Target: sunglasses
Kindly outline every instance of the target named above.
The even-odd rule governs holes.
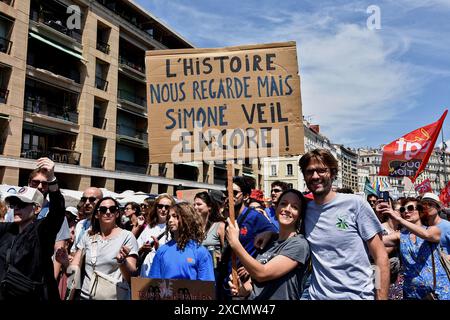
[[[11,209],[15,209],[16,208],[20,210],[21,209],[23,209],[29,205],[31,205],[31,203],[26,203],[19,200],[13,200],[8,203],[8,207]]]
[[[405,207],[403,206],[399,208],[400,213],[405,213],[406,211],[411,212],[415,210],[421,211],[423,210],[423,206],[419,205],[415,206],[413,205],[409,205]]]
[[[279,189],[275,188],[271,190],[271,193],[278,193],[282,192],[282,189]]]
[[[141,204],[140,207],[145,209],[148,208],[148,205],[144,204]]]
[[[42,187],[46,187],[48,186],[48,182],[44,180],[41,181],[41,180],[34,179],[30,181],[30,186],[34,188],[37,188],[41,183]]]
[[[113,205],[113,206],[108,207],[104,206],[100,206],[98,209],[98,211],[102,214],[106,214],[108,211],[109,209],[110,214],[114,214],[118,211],[118,207]]]
[[[241,193],[241,191],[233,190],[233,196],[236,197]],[[224,191],[223,194],[224,192],[225,197],[228,197],[228,191]]]
[[[172,207],[169,205],[157,204],[157,208],[159,209],[163,209],[163,208],[167,210],[168,210]]]
[[[98,198],[91,196],[93,197],[83,197],[85,196],[81,197],[81,202],[85,203],[88,199],[90,203],[94,203],[97,199]]]

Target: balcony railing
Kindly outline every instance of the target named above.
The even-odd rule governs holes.
[[[96,0],[96,1],[115,13],[125,20],[133,25],[139,29],[145,32],[151,37],[153,38],[153,29],[145,29],[142,25],[142,24],[138,22],[136,17],[122,9],[118,9],[115,2],[111,2],[106,0]]]
[[[145,108],[146,108],[146,100],[145,98],[135,94],[135,93],[122,89],[118,89],[118,95],[119,99],[122,99],[141,106]]]
[[[78,123],[78,113],[73,111],[73,109],[69,106],[60,105],[48,102],[47,102],[45,97],[35,96],[28,96],[25,101],[25,111],[32,112],[32,113],[41,114],[56,118],[62,119],[74,123]]]
[[[148,135],[145,131],[134,129],[136,128],[124,125],[119,125],[118,123],[117,128],[117,134],[126,136],[145,141],[149,140],[148,139]]]
[[[145,73],[145,68],[143,65],[136,63],[133,62],[122,56],[119,56],[119,62],[122,66],[123,65],[127,66],[133,69],[142,73]]]
[[[3,37],[0,37],[0,52],[2,52],[8,54],[9,54],[11,46],[12,46],[12,42],[9,40]]]
[[[73,150],[65,149],[57,147],[52,147],[48,149],[54,149],[54,151],[50,150],[40,151],[42,150],[26,150],[21,153],[21,157],[25,158],[34,159],[38,159],[42,157],[47,157],[56,162],[77,165],[79,165],[79,161],[80,159],[81,153]]]
[[[58,16],[53,12],[46,10],[41,11],[40,13],[34,10],[32,10],[30,14],[32,20],[41,23],[43,23],[53,29],[63,34],[68,36],[81,43],[82,35],[79,30],[75,29],[70,29],[65,26],[66,19],[65,15]]]
[[[54,74],[60,76],[64,77],[73,81],[78,84],[82,83],[81,82],[80,74],[75,68],[69,69],[64,67],[70,67],[69,63],[66,60],[66,66],[63,67],[63,66],[55,64],[50,62],[44,61],[35,61],[29,65],[33,66],[35,68],[43,69],[49,71]]]
[[[109,54],[110,50],[110,45],[107,43],[103,42],[99,40],[97,40],[96,49],[106,54]]]
[[[108,81],[100,77],[96,76],[95,80],[95,84],[96,88],[105,91],[107,91],[108,85]]]
[[[2,103],[6,104],[7,102],[8,97],[9,93],[9,90],[5,89],[1,89],[0,87],[0,103]]]
[[[137,164],[134,162],[125,161],[116,159],[116,170],[119,171],[124,171],[129,172],[142,174],[146,174],[147,172],[147,165],[145,164]]]

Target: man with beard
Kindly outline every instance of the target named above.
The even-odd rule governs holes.
[[[312,255],[312,276],[309,291],[310,298],[314,300],[333,299],[387,299],[389,283],[389,262],[385,247],[382,240],[382,226],[374,212],[364,199],[355,195],[332,192],[332,182],[336,177],[338,170],[338,162],[329,151],[324,149],[316,149],[303,155],[299,161],[299,165],[303,174],[307,186],[314,196],[314,200],[308,203],[304,219],[305,227],[305,236],[309,243]],[[373,257],[375,265],[375,284],[374,273],[369,260],[369,254]]]
[[[252,257],[256,257],[257,253],[254,244],[254,240],[256,235],[263,232],[268,231],[276,233],[277,231],[276,227],[262,214],[253,209],[249,209],[245,204],[251,194],[251,190],[254,186],[254,182],[243,176],[235,176],[233,179],[233,195],[228,195],[228,191],[225,191],[225,206],[228,207],[228,202],[229,196],[234,196],[234,207],[235,215],[239,228],[239,241],[245,249]],[[221,270],[222,276],[226,276],[223,279],[218,280],[218,283],[223,283],[228,286],[229,275],[231,274],[231,246],[230,248],[226,242],[221,262],[225,264],[227,270]],[[240,268],[240,263],[237,261],[238,274],[244,282],[249,274],[242,268]],[[231,297],[230,293],[227,291],[226,296]]]
[[[80,201],[81,205],[81,208],[83,212],[84,219],[79,221],[75,227],[75,236],[74,243],[70,251],[73,253],[77,250],[77,245],[82,238],[85,232],[90,228],[91,224],[91,219],[94,207],[101,198],[103,198],[103,193],[99,188],[93,187],[89,187],[84,191]]]

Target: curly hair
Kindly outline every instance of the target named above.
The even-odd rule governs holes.
[[[202,217],[198,214],[196,212],[194,208],[191,204],[183,202],[184,203],[179,203],[172,206],[171,210],[174,210],[177,216],[178,220],[178,232],[176,240],[177,245],[180,250],[183,251],[187,243],[191,240],[195,241],[199,246],[204,239],[204,233],[203,228]],[[169,230],[168,219],[167,222],[167,226],[166,230]]]
[[[175,205],[175,199],[170,195],[166,193],[163,193],[158,196],[155,200],[151,209],[150,213],[148,217],[148,221],[147,222],[151,228],[155,227],[158,223],[157,205],[158,205],[161,200],[165,198],[170,200],[171,204],[171,206]]]

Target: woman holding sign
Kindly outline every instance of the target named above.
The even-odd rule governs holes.
[[[167,228],[173,239],[161,247],[160,247],[156,254],[151,267],[150,274],[150,278],[167,279],[181,279],[211,281],[215,281],[212,258],[207,249],[202,244],[204,237],[203,225],[201,217],[196,212],[192,205],[185,203],[179,203],[170,208],[167,224]]]
[[[305,209],[306,201],[299,191],[292,189],[283,192],[280,197],[276,212],[277,219],[280,227],[278,236],[254,259],[239,242],[239,227],[233,226],[230,222],[226,230],[226,236],[229,243],[238,258],[252,278],[238,287],[230,284],[233,295],[247,296],[252,300],[299,300],[303,291],[302,284],[309,256],[309,246],[304,236],[300,234],[301,216]]]

